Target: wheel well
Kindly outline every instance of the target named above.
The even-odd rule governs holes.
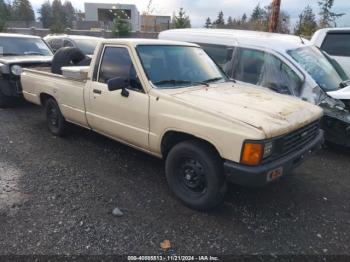
[[[46,101],[50,98],[54,99],[54,97],[45,93],[41,93],[40,96],[40,101],[42,106],[44,106]]]
[[[164,135],[162,139],[161,146],[161,152],[164,159],[167,155],[174,146],[179,143],[184,141],[193,140],[201,141],[201,142],[206,144],[209,146],[220,156],[219,152],[218,151],[214,145],[209,142],[205,140],[189,134],[181,132],[173,131],[169,131],[164,134]]]

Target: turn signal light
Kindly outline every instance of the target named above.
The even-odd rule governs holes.
[[[241,163],[244,164],[253,166],[254,165],[258,165],[260,164],[263,157],[264,149],[264,145],[262,144],[257,144],[246,142],[248,143],[244,143],[241,159]]]

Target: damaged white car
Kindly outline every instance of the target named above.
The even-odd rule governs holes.
[[[215,29],[180,29],[161,32],[158,38],[163,39],[185,41],[199,44],[223,69],[230,77],[236,80],[268,88],[280,93],[296,96],[302,99],[321,106],[324,110],[325,115],[322,121],[322,127],[325,131],[325,139],[332,143],[350,147],[350,83],[349,78],[337,61],[321,51],[309,41],[297,36],[250,31]]]

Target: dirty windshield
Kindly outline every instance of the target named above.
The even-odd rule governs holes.
[[[305,69],[312,77],[321,88],[325,91],[333,91],[338,90],[340,85],[343,81],[343,80],[338,73],[334,67],[324,55],[317,48],[312,46],[307,46],[309,47],[304,47],[293,50],[288,51],[289,55]]]
[[[31,38],[9,37],[0,37],[0,56],[15,56],[32,55],[51,56],[52,54],[51,50],[48,47],[42,39],[38,38]]]
[[[206,85],[213,83],[223,82],[227,80],[226,76],[203,50],[197,47],[165,45],[141,45],[137,47],[139,55],[145,71],[150,81],[158,88],[178,88],[199,85]]]

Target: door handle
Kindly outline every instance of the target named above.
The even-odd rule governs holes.
[[[102,91],[98,89],[93,89],[93,93],[98,94],[102,94]]]

